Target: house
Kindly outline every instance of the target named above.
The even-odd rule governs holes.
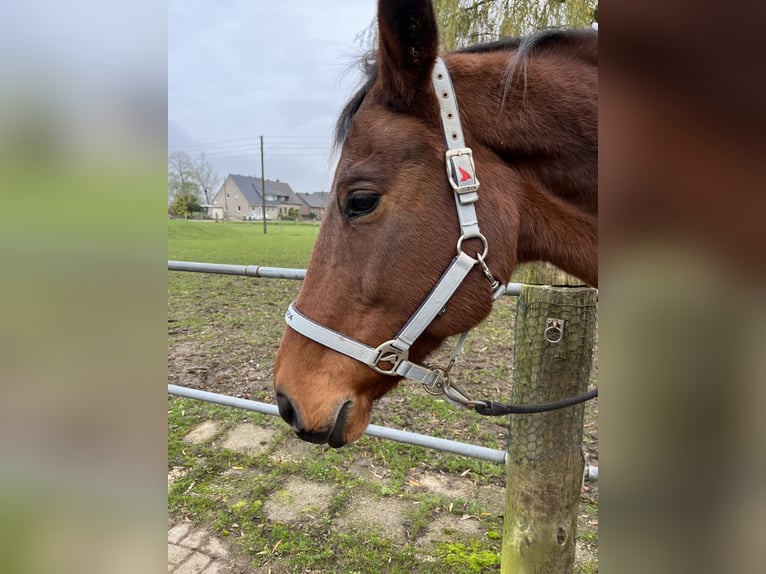
[[[307,218],[313,212],[315,219],[321,220],[324,214],[326,208],[329,195],[329,192],[313,192],[311,193],[297,193],[298,197],[303,201],[303,205],[300,211],[300,213],[303,218]]]
[[[261,194],[262,179],[257,177],[230,174],[226,178],[212,202],[213,206],[208,212],[212,218],[226,220],[245,220],[248,214],[262,220],[263,198]],[[288,216],[292,209],[299,213],[304,203],[286,182],[267,180],[265,182],[265,195],[266,219],[276,220]]]

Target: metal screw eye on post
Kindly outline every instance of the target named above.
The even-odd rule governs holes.
[[[559,343],[562,339],[563,335],[564,319],[546,318],[546,327],[544,334],[545,340],[552,344]]]

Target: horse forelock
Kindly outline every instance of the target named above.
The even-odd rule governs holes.
[[[334,146],[336,151],[341,148],[349,132],[353,119],[360,107],[366,96],[372,88],[378,76],[378,65],[375,51],[369,51],[363,55],[358,64],[364,76],[364,83],[345,105],[336,123],[335,129]]]

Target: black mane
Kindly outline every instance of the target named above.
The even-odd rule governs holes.
[[[516,68],[520,65],[525,67],[531,53],[554,49],[559,51],[563,48],[576,49],[584,39],[588,39],[597,35],[597,31],[590,29],[548,29],[523,37],[511,37],[470,46],[459,49],[453,53],[475,54],[505,51],[513,51],[506,74],[507,86],[512,81]],[[345,105],[336,123],[334,138],[334,149],[340,149],[348,134],[353,118],[377,79],[378,73],[378,65],[375,51],[369,51],[359,60],[359,65],[364,75],[364,83]],[[597,65],[594,54],[583,54],[582,58]]]

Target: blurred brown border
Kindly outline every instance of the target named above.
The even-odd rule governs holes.
[[[766,199],[766,86],[763,59],[766,49],[764,7],[732,2],[710,7],[705,2],[610,2],[600,7],[600,233],[601,265],[599,317],[601,412],[600,563],[604,572],[752,572],[757,566],[766,504],[763,409],[766,405],[762,369],[766,335],[763,291]]]

